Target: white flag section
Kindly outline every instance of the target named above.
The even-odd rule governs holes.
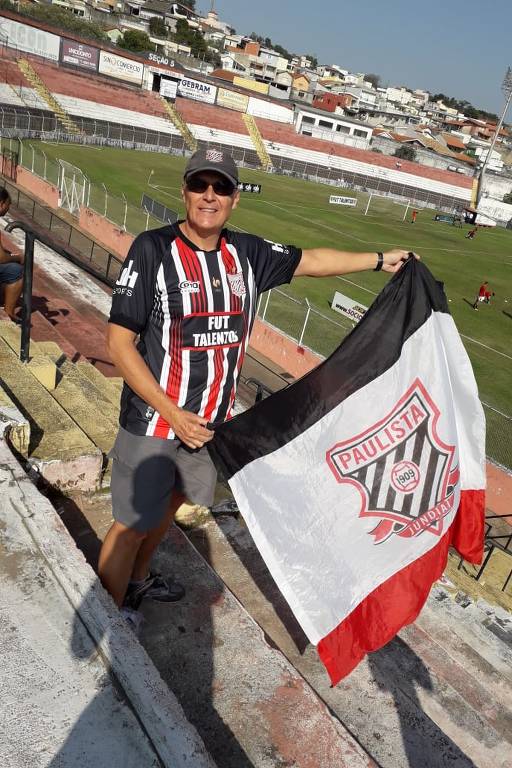
[[[333,683],[349,673],[367,653],[379,648],[418,615],[432,585],[445,568],[449,545],[471,562],[478,562],[482,557],[485,484],[485,423],[470,363],[448,310],[444,293],[423,264],[411,261],[389,282],[360,323],[326,362],[294,384],[217,429],[211,453],[228,480],[245,521],[272,575],[311,642],[315,644]]]

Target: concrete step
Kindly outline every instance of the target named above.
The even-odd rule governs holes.
[[[0,382],[9,397],[19,410],[28,418],[31,428],[30,442],[25,456],[49,485],[68,491],[93,490],[99,487],[101,477],[102,455],[98,449],[60,405],[32,374],[28,366],[20,363],[16,355],[4,339],[0,339]]]
[[[59,345],[54,341],[36,341],[31,338],[30,349],[30,356],[41,355],[48,356],[56,361],[66,355]],[[21,336],[21,327],[8,322],[0,322],[0,336],[18,356],[19,355]]]
[[[110,401],[119,409],[120,398],[124,380],[120,377],[107,377],[98,369],[93,365],[87,361],[80,361],[76,366],[79,371],[101,390]]]
[[[307,641],[260,557],[241,518],[219,518],[189,532],[189,537],[270,638],[369,752],[384,768],[431,768],[454,764],[466,768],[477,765],[481,768],[509,768],[508,755],[512,747],[512,715],[510,687],[512,668],[510,649],[504,639],[508,631],[500,608],[491,608],[492,616],[475,603],[463,608],[449,596],[444,600],[433,594],[416,623],[403,629],[399,637],[378,652],[370,655],[354,672],[334,688],[330,688],[315,650]]]
[[[194,724],[218,768],[376,768],[375,763],[275,647],[267,641],[261,630],[183,534],[173,525],[155,555],[155,567],[163,573],[175,572],[187,589],[183,601],[170,605],[145,600],[140,608],[145,616],[141,641],[165,682],[177,697],[189,721]],[[102,538],[111,524],[111,510],[108,495],[96,495],[59,509],[60,516],[70,530],[78,531],[77,545],[95,549],[92,539]],[[88,521],[96,536],[85,536],[84,520]]]
[[[32,322],[31,337],[34,342],[43,341],[51,341],[58,345],[64,354],[71,360],[76,361],[80,359],[80,355],[75,346],[71,343],[67,337],[60,332],[59,328],[38,311],[32,312],[31,324]]]
[[[30,424],[27,418],[21,413],[0,383],[0,440],[7,439],[17,453],[23,455],[27,453],[30,443]]]
[[[83,357],[94,363],[103,364],[110,368],[111,366],[105,343],[106,323],[101,324],[86,317],[80,312],[68,305],[63,301],[58,302],[61,313],[66,313],[58,324],[58,330],[62,335]]]
[[[66,359],[58,368],[59,378],[56,388],[51,394],[89,438],[101,451],[105,456],[112,447],[117,431],[117,409],[103,391],[99,388],[72,363]]]

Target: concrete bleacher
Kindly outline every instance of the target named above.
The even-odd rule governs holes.
[[[47,110],[48,106],[39,96],[20,70],[15,62],[8,59],[1,59],[0,68],[0,76],[2,80],[0,84],[0,104],[5,104],[20,107],[26,107],[43,110]]]
[[[392,183],[408,186],[439,194],[464,200],[470,200],[473,183],[472,178],[451,172],[433,168],[404,160],[398,161],[393,157],[336,143],[297,134],[291,126],[257,117],[256,121],[268,151],[272,158],[279,157],[310,164],[314,164],[360,175],[380,177]]]
[[[70,115],[96,120],[148,129],[156,132],[180,135],[173,124],[163,116],[159,116],[111,105],[103,102],[89,100],[66,95],[55,91],[54,96]]]
[[[178,97],[176,101],[176,107],[189,127],[193,135],[198,141],[242,148],[254,151],[254,145],[243,121],[241,113],[231,110]]]
[[[58,66],[30,59],[32,66],[52,94],[74,98],[79,94],[81,99],[144,114],[165,117],[165,111],[159,98],[155,93],[119,83],[108,82],[101,78],[70,71]]]

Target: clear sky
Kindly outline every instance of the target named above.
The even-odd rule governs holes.
[[[427,0],[423,2],[411,0],[257,0],[214,0],[221,19],[235,27],[238,33],[249,34],[253,31],[283,46],[291,52],[311,53],[317,56],[319,63],[335,63],[353,72],[377,73],[381,76],[383,85],[403,85],[427,90],[470,101],[474,106],[498,113],[502,111],[503,101],[500,87],[507,67],[512,65],[512,0]],[[210,8],[210,0],[196,0],[196,8],[204,12]],[[507,123],[512,121],[512,107],[507,115]]]

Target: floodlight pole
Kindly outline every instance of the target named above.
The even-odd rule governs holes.
[[[476,206],[478,208],[483,192],[483,188],[485,173],[493,150],[506,114],[512,99],[512,70],[509,66],[508,68],[502,84],[502,92],[505,96],[505,104],[501,116],[499,120],[489,149],[486,157],[484,161],[479,175]]]

